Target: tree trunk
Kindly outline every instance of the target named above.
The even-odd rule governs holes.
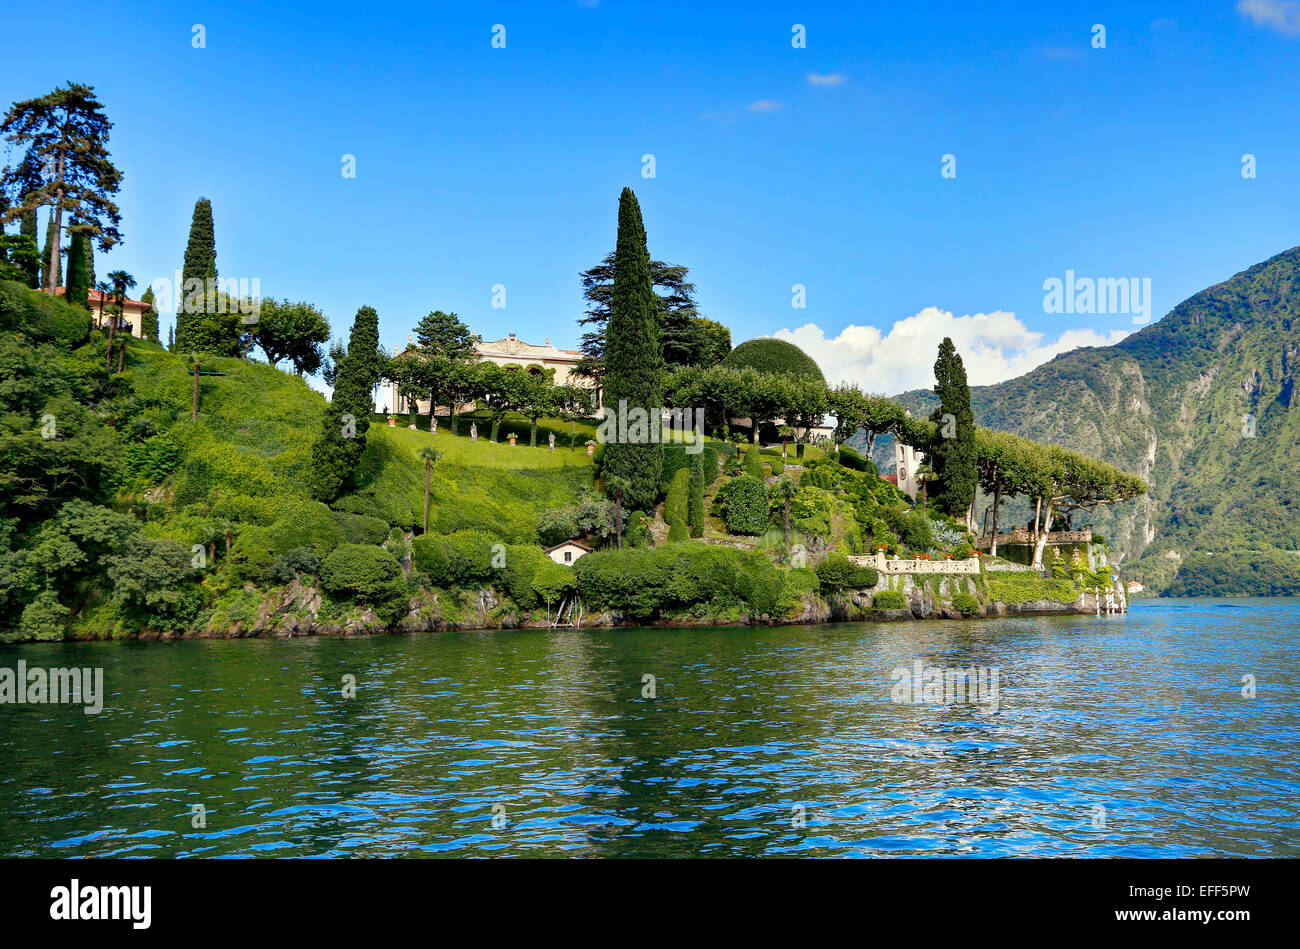
[[[1031,565],[1037,567],[1042,567],[1043,554],[1047,543],[1049,532],[1044,529],[1038,533],[1034,549],[1034,557]],[[1053,499],[1049,497],[1046,502],[1044,513],[1044,523],[1050,526],[1050,522],[1052,511]]]
[[[531,420],[530,429],[530,447],[534,448],[536,447],[537,425],[537,421],[535,418]]]
[[[118,361],[117,372],[121,374],[124,364],[124,356],[126,348],[125,340],[123,340],[119,346],[118,353]]]
[[[1032,533],[1033,539],[1036,545],[1039,532],[1039,525],[1041,513],[1042,498],[1038,496],[1035,500],[1035,510]]]
[[[230,555],[232,536],[230,532],[226,531],[224,535],[225,547],[225,552],[228,559]]]
[[[429,508],[430,484],[431,462],[426,458],[425,474],[424,497],[423,533],[427,533]]]
[[[199,388],[199,365],[196,361],[194,368],[193,377],[192,412],[191,417],[193,420],[197,418],[197,412]]]
[[[789,546],[790,518],[790,501],[786,497],[784,507],[784,523],[785,545],[788,549]]]
[[[106,366],[106,370],[111,372],[112,366],[112,361],[113,345],[115,337],[115,321],[111,314],[108,318],[109,328],[108,351]]]
[[[622,546],[621,503],[622,491],[621,488],[616,494],[616,529],[617,545],[620,550]]]
[[[994,501],[992,512],[992,521],[991,532],[992,540],[990,553],[994,556],[997,555],[998,516],[999,512],[1001,491],[1001,486],[999,483],[995,489]]]
[[[57,169],[57,178],[58,184],[52,225],[54,234],[51,244],[51,255],[48,262],[49,266],[47,277],[47,293],[54,297],[57,280],[58,263],[60,259],[62,203],[64,192],[62,187],[64,168],[64,162],[62,153],[60,153]]]

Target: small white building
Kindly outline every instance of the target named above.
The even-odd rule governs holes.
[[[586,554],[592,552],[593,548],[574,540],[567,540],[544,550],[546,554],[556,563],[564,565],[571,565],[577,560]]]
[[[916,478],[916,474],[921,462],[921,454],[912,446],[904,444],[896,438],[894,448],[896,483],[899,490],[915,500],[918,494],[919,484]]]

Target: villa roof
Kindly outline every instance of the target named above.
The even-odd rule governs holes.
[[[104,296],[102,292],[96,289],[90,289],[88,292],[88,302],[99,304]],[[151,305],[146,302],[127,298],[122,302],[126,305],[131,305],[143,308],[147,308]],[[66,287],[55,287],[55,296],[66,296]]]
[[[575,546],[587,552],[593,552],[594,548],[586,545],[578,541],[570,539],[561,542],[545,549],[546,553],[559,549],[566,546]]]

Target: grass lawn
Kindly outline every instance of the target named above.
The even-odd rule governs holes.
[[[539,432],[539,448],[527,447],[527,428],[522,432],[523,442],[512,447],[505,439],[506,428],[503,424],[500,444],[492,444],[482,425],[477,442],[468,437],[469,422],[463,422],[461,436],[452,436],[445,421],[440,419],[436,436],[425,429],[410,430],[402,425],[391,427],[382,421],[373,424],[368,437],[378,440],[385,440],[423,465],[416,455],[421,447],[431,445],[444,454],[438,465],[444,464],[516,470],[545,468],[590,467],[592,462],[586,453],[584,441],[580,439],[576,450],[570,451],[558,437],[555,451],[550,451]],[[427,424],[427,415],[420,420]]]

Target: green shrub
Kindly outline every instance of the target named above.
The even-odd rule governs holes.
[[[778,457],[770,460],[769,464],[771,476],[778,477],[784,475],[785,466],[784,462]]]
[[[421,534],[412,540],[412,561],[416,569],[425,575],[434,586],[445,587],[453,583],[450,567],[451,561],[444,544],[444,538],[435,534]]]
[[[480,531],[460,531],[444,537],[445,548],[449,561],[449,569],[453,582],[462,585],[485,582],[495,577],[500,568],[493,562],[497,559],[493,548],[500,542],[493,535]]]
[[[540,547],[528,545],[513,545],[506,548],[505,566],[502,575],[502,581],[506,591],[514,602],[520,607],[526,610],[532,610],[540,604],[534,585],[534,579],[538,570],[542,568],[544,563],[553,563]]]
[[[621,612],[634,619],[647,619],[668,610],[689,610],[700,616],[735,615],[739,609],[754,615],[777,615],[786,585],[783,575],[763,553],[701,544],[674,544],[645,550],[632,549],[597,551],[578,560],[574,567],[578,592],[589,605]]]
[[[837,459],[839,464],[848,469],[865,473],[872,478],[878,478],[878,468],[872,460],[865,457],[846,445],[842,445],[839,450]]]
[[[815,567],[816,575],[822,592],[836,592],[848,589],[867,589],[875,586],[880,576],[875,568],[854,565],[845,554],[833,553]]]
[[[977,600],[968,593],[960,592],[953,596],[952,601],[953,607],[965,616],[972,616],[979,612],[980,606]]]
[[[643,548],[651,545],[649,530],[649,519],[643,511],[638,510],[633,512],[628,516],[625,527],[625,538],[628,544],[636,548]]]
[[[345,544],[336,548],[323,562],[320,575],[322,587],[331,595],[376,604],[383,603],[405,594],[405,584],[401,565],[389,552],[380,547],[371,545]]]
[[[381,545],[387,539],[390,529],[388,522],[380,518],[335,510],[332,513],[341,530],[341,543]]]
[[[762,482],[764,478],[764,472],[760,449],[758,443],[754,443],[745,448],[742,469],[745,474],[755,478]]]
[[[807,467],[800,475],[800,487],[807,487],[811,486],[827,490],[834,490],[837,485],[836,479],[830,470],[825,467]]]
[[[314,576],[320,573],[322,565],[321,561],[309,547],[297,547],[275,558],[266,572],[266,579],[271,583],[287,584],[295,580],[300,572]]]
[[[903,593],[892,590],[886,590],[875,593],[872,600],[873,609],[880,610],[895,610],[907,608],[907,601]]]
[[[768,527],[769,511],[767,494],[762,481],[746,474],[736,477],[730,484],[725,503],[725,516],[727,528],[730,533],[745,535],[759,535]]]
[[[680,526],[683,532],[687,529],[689,516],[690,470],[686,468],[679,468],[673,476],[667,494],[664,510],[664,520],[671,527]]]

